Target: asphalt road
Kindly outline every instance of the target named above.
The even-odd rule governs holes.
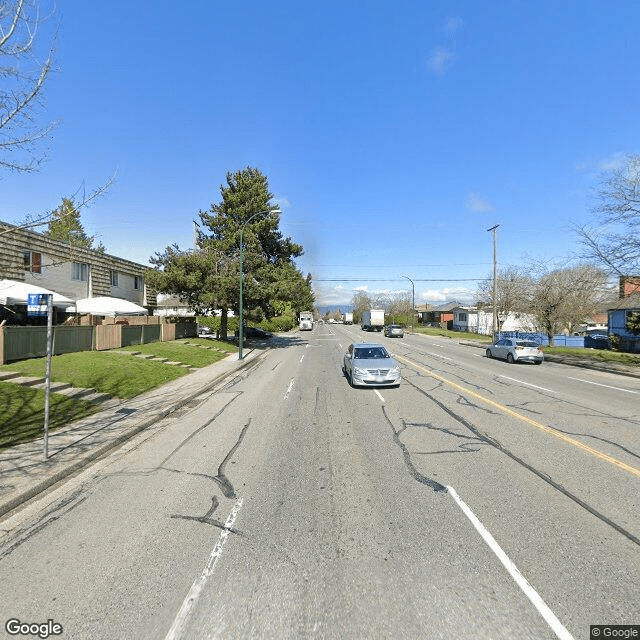
[[[150,429],[18,515],[11,534],[0,540],[0,599],[3,620],[60,623],[64,638],[444,638],[502,639],[589,638],[590,624],[640,624],[640,381],[556,364],[514,365],[484,358],[484,351],[418,335],[392,340],[346,325],[320,325],[312,331],[281,338],[255,365]],[[365,339],[386,344],[403,365],[403,384],[397,389],[352,389],[341,372],[342,357],[349,343]]]

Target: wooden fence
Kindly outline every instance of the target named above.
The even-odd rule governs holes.
[[[80,351],[116,349],[125,346],[161,341],[166,341],[197,336],[197,325],[195,320],[188,319],[183,322],[171,323],[161,323],[155,320],[149,323],[141,322],[138,317],[135,323],[74,326],[58,325],[53,327],[53,355]],[[0,364],[30,358],[42,357],[46,355],[46,342],[47,330],[46,326],[0,326]],[[149,319],[159,317],[150,315]]]

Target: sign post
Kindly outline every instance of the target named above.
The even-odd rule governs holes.
[[[29,316],[43,316],[46,312],[47,318],[47,337],[46,360],[45,388],[44,427],[44,456],[45,462],[48,458],[48,434],[50,403],[51,367],[53,333],[52,324],[53,298],[53,294],[28,294],[28,301],[27,310]]]

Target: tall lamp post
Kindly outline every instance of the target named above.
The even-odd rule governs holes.
[[[257,212],[250,216],[242,225],[240,229],[240,276],[239,299],[239,340],[238,359],[243,360],[243,334],[244,330],[243,323],[243,233],[247,224],[253,220],[256,217],[263,214],[282,213],[278,206],[276,208],[268,210]]]
[[[411,326],[411,330],[413,333],[413,323],[415,316],[415,288],[413,280],[407,276],[403,275],[400,276],[410,281],[412,285],[412,305]]]

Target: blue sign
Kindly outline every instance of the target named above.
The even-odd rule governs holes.
[[[47,309],[48,299],[51,294],[35,293],[37,294],[28,294],[27,307],[27,312],[28,316],[47,316]]]

